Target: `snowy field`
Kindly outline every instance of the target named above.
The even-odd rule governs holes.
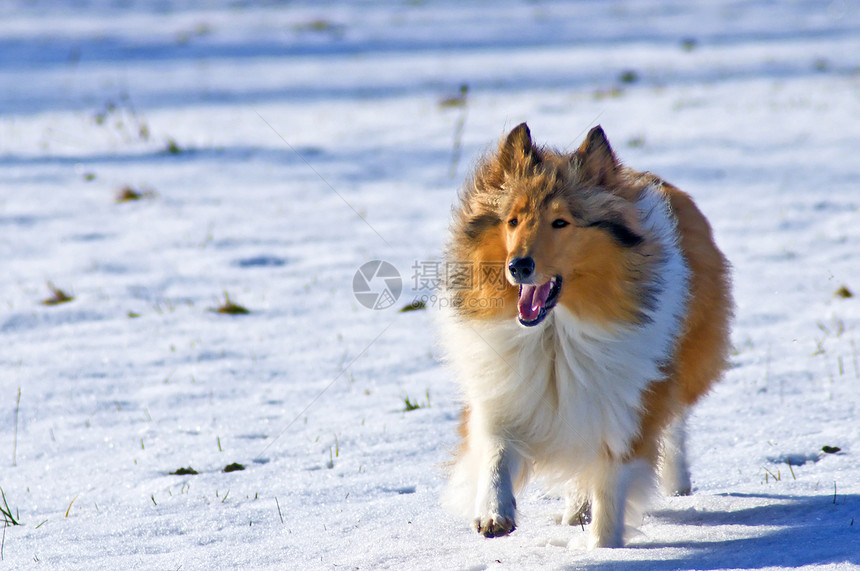
[[[855,1],[543,1],[257,2],[234,0],[3,0],[0,11],[0,486],[5,494],[0,569],[549,569],[857,568],[860,564],[860,32],[860,5]],[[536,141],[572,150],[590,126],[601,123],[624,163],[656,172],[692,194],[713,224],[718,242],[733,264],[737,309],[732,370],[695,412],[691,423],[692,497],[659,499],[628,549],[584,551],[584,530],[558,526],[562,502],[531,487],[520,503],[519,529],[509,537],[487,541],[440,507],[444,464],[455,444],[459,405],[450,373],[439,361],[432,325],[435,308],[405,313],[396,310],[430,291],[456,192],[476,158],[520,121],[528,121]],[[390,309],[368,310],[353,296],[353,277],[362,263],[377,259],[392,263],[403,278],[403,293]],[[74,299],[48,306],[49,282]],[[250,314],[220,314],[226,295]],[[124,189],[140,199],[117,202]],[[189,466],[198,474],[170,474]]]

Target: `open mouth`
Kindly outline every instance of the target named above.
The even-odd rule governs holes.
[[[521,285],[518,300],[518,319],[521,324],[528,327],[535,326],[543,321],[558,301],[562,283],[562,276],[555,276],[543,284],[538,285],[526,284]]]

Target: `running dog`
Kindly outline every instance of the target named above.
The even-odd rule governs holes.
[[[569,154],[535,145],[525,122],[503,137],[497,151],[482,159],[460,196],[445,255],[448,272],[442,290],[450,308],[442,314],[441,343],[456,373],[465,400],[461,428],[462,441],[453,464],[446,502],[466,515],[480,534],[492,538],[512,533],[516,524],[516,493],[534,476],[564,490],[563,524],[578,525],[590,521],[589,547],[620,547],[636,528],[658,473],[668,494],[690,494],[691,484],[685,453],[685,420],[690,408],[726,370],[732,305],[728,263],[714,242],[710,226],[689,195],[654,175],[621,166],[600,126],[592,129],[579,149]],[[502,279],[488,279],[495,267]]]

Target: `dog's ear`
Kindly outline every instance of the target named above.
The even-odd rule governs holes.
[[[504,174],[524,174],[541,162],[540,151],[533,145],[529,128],[526,123],[521,123],[512,130],[500,144],[497,157]]]
[[[620,166],[618,161],[601,126],[598,125],[590,130],[583,143],[574,154],[574,159],[578,161],[584,175],[584,179],[597,186],[610,187],[614,185]]]

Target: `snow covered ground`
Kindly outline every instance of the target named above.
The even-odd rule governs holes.
[[[10,513],[2,530],[1,569],[559,568],[694,569],[860,566],[860,7],[853,0],[776,2],[655,0],[554,2],[248,2],[229,0],[5,0],[0,6],[0,480]],[[601,122],[625,163],[660,174],[692,194],[714,225],[718,242],[734,265],[737,308],[732,369],[691,419],[692,497],[657,499],[639,537],[627,549],[584,551],[584,531],[555,524],[562,504],[534,487],[521,502],[520,528],[510,537],[486,541],[440,507],[444,463],[456,444],[457,394],[433,342],[432,311],[396,312],[417,296],[433,295],[421,284],[439,258],[452,201],[472,162],[507,129],[527,119],[537,141],[572,149],[590,126]],[[386,259],[403,275],[404,292],[390,309],[368,310],[353,297],[353,276],[362,263]],[[49,282],[75,299],[45,307]],[[218,314],[226,294],[251,314]],[[118,203],[115,195],[126,186],[143,195],[141,200]],[[468,86],[465,107],[442,103]],[[187,466],[199,474],[170,475]]]

